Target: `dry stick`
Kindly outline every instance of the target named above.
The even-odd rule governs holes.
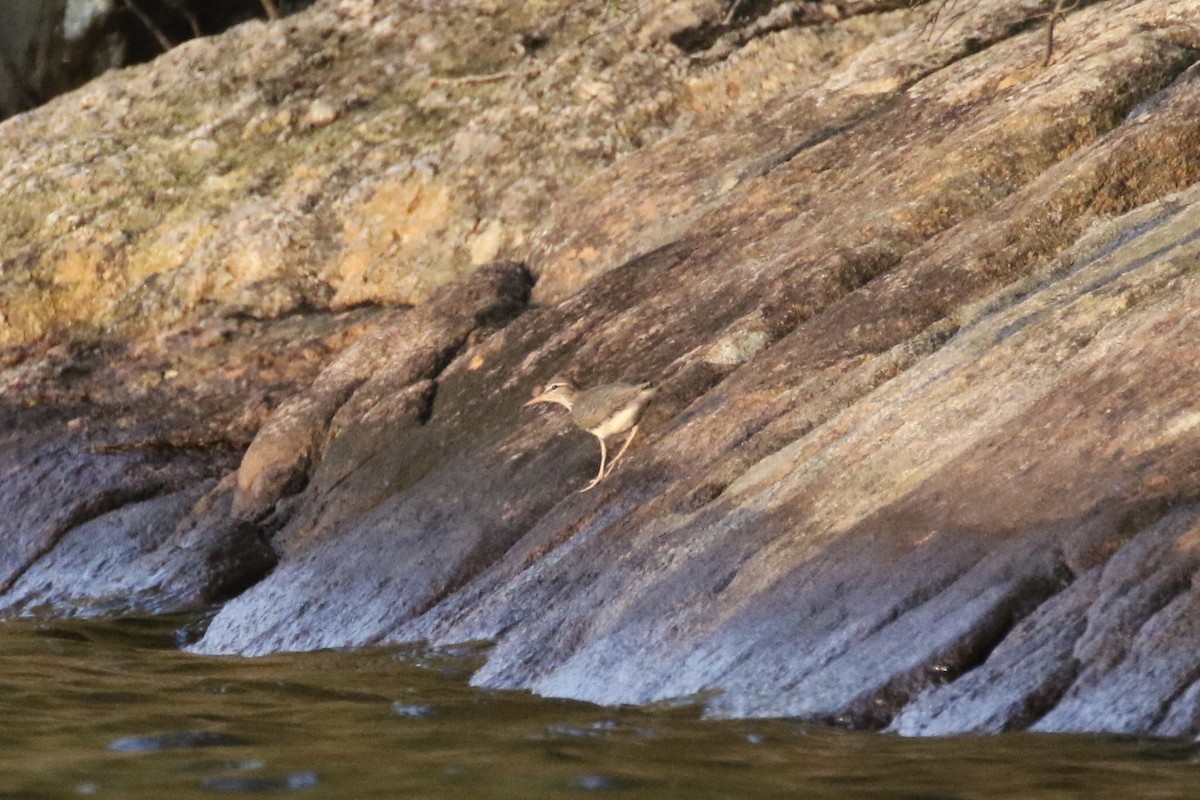
[[[1054,32],[1057,22],[1078,6],[1081,0],[1074,0],[1068,4],[1066,0],[1055,0],[1055,6],[1051,11],[1024,18],[1027,21],[1044,17],[1048,19],[1047,30],[1046,55],[1042,65],[1047,66],[1052,59],[1054,46]],[[939,0],[933,10],[922,25],[920,35],[928,34],[932,40],[933,30],[944,12],[951,14],[949,21],[936,38],[940,39],[954,22],[966,14],[966,9],[954,14],[955,7],[959,4],[959,0]]]
[[[186,20],[192,32],[193,38],[203,38],[203,32],[196,17],[186,5],[186,0],[174,0],[171,4]]]
[[[275,0],[259,0],[269,21],[274,21],[279,19],[279,11]]]
[[[1065,0],[1056,0],[1055,6],[1048,16],[1047,48],[1043,66],[1048,66],[1052,60],[1054,44],[1054,31],[1057,21],[1063,17],[1077,6],[1080,0],[1075,0],[1068,6],[1065,5]]]
[[[722,22],[722,26],[728,26],[731,22],[736,12],[743,1],[744,0],[734,0]]]
[[[203,32],[197,19],[187,6],[187,0],[164,0],[165,4],[185,18],[191,30],[192,38],[202,38]]]
[[[164,52],[171,50],[175,45],[153,22],[151,18],[147,15],[131,0],[124,0],[124,4],[142,23],[152,34],[156,39],[162,48]]]
[[[967,12],[966,8],[956,12],[959,0],[940,0],[923,25],[919,35],[927,34],[930,41],[940,41],[942,37],[956,21],[962,18]],[[944,12],[948,14],[950,18],[935,39],[933,32]]]
[[[606,34],[622,25],[649,4],[652,0],[644,0],[631,11],[627,13],[615,23],[607,27],[588,35],[577,43],[581,45],[598,36]]]
[[[181,7],[180,10],[183,15],[186,19],[192,31],[194,38],[200,38],[203,36],[203,32],[195,15],[191,13],[191,11],[185,7]]]
[[[452,85],[472,85],[489,83],[504,80],[509,78],[530,77],[536,75],[539,70],[535,68],[522,70],[511,70],[492,73],[452,77],[432,77],[429,83],[433,86]]]
[[[942,13],[948,6],[952,6],[956,0],[941,0],[933,5],[933,10],[929,12],[922,24],[918,37],[927,34],[932,38],[932,33],[938,22]],[[919,0],[910,0],[910,7],[916,6]]]
[[[781,3],[768,12],[740,26],[728,25],[722,22],[723,27],[730,28],[730,32],[723,34],[707,49],[690,55],[692,61],[703,64],[714,63],[729,56],[733,48],[744,46],[750,42],[765,36],[794,27],[819,23],[828,19],[819,8],[815,8],[819,4],[805,0],[797,0]]]

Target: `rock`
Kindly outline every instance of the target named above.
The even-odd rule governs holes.
[[[318,376],[310,391],[290,397],[258,434],[244,456],[238,474],[234,510],[239,516],[253,518],[264,515],[284,496],[300,490],[322,458],[324,448],[348,428],[404,419],[403,425],[418,424],[429,414],[430,387],[422,382],[435,377],[478,327],[500,324],[521,311],[527,301],[531,280],[523,264],[501,263],[477,271],[463,281],[445,288],[420,308],[384,326],[351,347]],[[414,404],[394,402],[394,396],[413,384],[419,387]]]
[[[320,127],[331,123],[336,120],[339,115],[338,110],[329,103],[323,100],[318,99],[309,106],[301,122],[310,127]]]
[[[13,610],[44,601],[63,614],[124,589],[155,610],[229,597],[193,651],[244,654],[403,642],[493,642],[473,683],[618,705],[702,696],[708,716],[790,716],[915,735],[1038,729],[1198,736],[1194,581],[1200,417],[1194,410],[1200,255],[1199,17],[1179,2],[1099,3],[1074,10],[1056,29],[1054,58],[1046,64],[1046,30],[1027,23],[1032,7],[990,0],[966,7],[931,37],[911,10],[881,15],[874,35],[853,10],[882,11],[876,3],[815,10],[834,35],[835,63],[793,76],[783,55],[820,35],[791,29],[719,40],[752,62],[720,68],[730,102],[683,110],[683,74],[711,62],[631,45],[637,32],[585,17],[586,3],[531,22],[504,2],[480,17],[479,59],[458,62],[454,26],[381,2],[342,17],[322,5],[257,45],[244,67],[307,55],[204,118],[227,121],[238,141],[266,104],[311,104],[304,80],[336,99],[347,61],[408,44],[397,81],[427,99],[353,107],[327,125],[251,136],[353,137],[343,150],[315,137],[327,158],[289,166],[275,197],[170,212],[183,265],[156,272],[130,253],[135,244],[86,216],[59,215],[48,244],[31,234],[7,251],[6,272],[83,309],[23,317],[0,381],[26,432],[0,444],[11,473],[0,507],[19,508],[44,470],[72,503],[37,502],[5,541]],[[583,383],[652,380],[660,389],[625,460],[590,493],[576,493],[596,469],[594,440],[559,417],[521,409],[531,389],[559,372]],[[671,118],[635,146],[602,105],[603,86],[632,107],[651,100]],[[231,245],[189,251],[189,237],[233,223],[233,205],[250,221],[238,230],[265,258],[229,272]],[[128,575],[91,574],[89,540],[130,555]],[[109,280],[130,280],[141,308],[154,309],[152,337],[125,314],[134,295],[106,294]],[[61,331],[103,306],[108,334],[81,343]],[[434,122],[403,148],[364,144],[412,123],[414,115]],[[531,259],[470,269],[470,259],[521,246]],[[505,26],[548,36],[542,49],[517,52]],[[186,65],[238,40],[235,35],[174,57]],[[117,97],[146,77],[137,72],[106,85]],[[546,125],[536,137],[515,136],[519,119]],[[84,577],[72,593],[53,577],[72,570]],[[152,519],[171,521],[169,534],[143,535]],[[581,157],[575,142],[624,158]]]
[[[49,434],[53,414],[7,410],[1,503],[9,512],[3,525],[4,555],[0,612],[97,615],[199,608],[240,589],[257,578],[274,562],[260,543],[258,557],[253,557],[255,534],[224,523],[215,542],[193,537],[200,546],[181,548],[171,541],[172,531],[186,526],[199,498],[213,488],[205,478],[227,464],[227,455],[199,451],[176,453],[149,448],[98,452],[86,433]],[[164,563],[171,579],[163,579]]]
[[[234,595],[261,578],[276,564],[275,554],[252,527],[237,524],[229,515],[229,489],[203,482],[174,493],[125,504],[71,529],[42,557],[21,574],[4,595],[2,609],[7,613],[92,616],[174,612],[186,609],[201,609]],[[220,503],[220,515],[211,512],[211,503]]]
[[[268,411],[264,385],[286,394],[309,382],[333,354],[373,329],[371,316],[360,312],[336,316],[320,315],[264,323],[226,321],[173,332],[140,345],[61,346],[4,372],[4,404],[0,406],[5,434],[0,444],[0,505],[5,509],[1,614],[89,615],[203,608],[238,592],[261,577],[277,559],[260,530],[239,521],[231,512],[234,482],[231,470]]]
[[[726,13],[723,5],[715,0],[675,0],[651,11],[649,18],[640,28],[638,35],[639,44],[644,47],[652,42],[673,40],[685,34],[689,34],[702,27],[716,25]]]
[[[732,367],[749,361],[771,342],[771,337],[767,331],[750,329],[733,331],[724,336],[707,348],[704,358],[707,363],[720,367]]]
[[[0,268],[0,347],[23,347],[99,329],[124,338],[148,336],[224,313],[268,319],[305,311],[423,303],[433,291],[488,262],[514,258],[543,220],[554,193],[664,133],[674,113],[669,103],[649,99],[681,93],[686,65],[682,53],[625,50],[573,56],[569,50],[597,24],[612,24],[623,12],[615,7],[579,7],[557,0],[556,12],[508,2],[489,11],[452,3],[415,11],[384,4],[322,4],[274,23],[252,22],[175,47],[150,63],[102,75],[81,90],[0,130]],[[603,109],[575,90],[602,72],[605,91],[623,104]],[[513,43],[530,31],[547,44],[529,53]],[[582,137],[598,145],[570,153],[562,144]]]

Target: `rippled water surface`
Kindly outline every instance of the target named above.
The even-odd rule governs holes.
[[[0,797],[206,798],[250,794],[323,798],[580,798],[598,795],[627,798],[868,798],[904,800],[967,798],[1189,798],[1200,796],[1200,766],[1195,746],[1183,743],[1021,735],[945,740],[907,740],[885,735],[849,733],[786,721],[703,722],[692,707],[618,710],[467,688],[472,658],[407,650],[304,654],[249,660],[190,656],[175,647],[184,620],[116,622],[0,623]]]

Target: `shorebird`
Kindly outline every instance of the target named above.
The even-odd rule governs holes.
[[[600,443],[601,457],[600,468],[596,477],[579,492],[589,491],[611,472],[637,433],[639,418],[657,390],[648,384],[611,383],[580,390],[570,379],[556,378],[550,381],[540,393],[523,405],[527,407],[541,403],[556,403],[568,409],[572,423],[596,436]],[[607,440],[626,431],[630,432],[617,454],[607,466]]]

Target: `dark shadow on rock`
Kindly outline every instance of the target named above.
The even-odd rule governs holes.
[[[213,476],[231,468],[228,450],[174,450],[162,447],[97,449],[86,434],[71,431],[74,412],[88,414],[88,409],[45,408],[0,410],[8,427],[0,448],[0,462],[5,473],[0,504],[10,511],[3,520],[5,586],[0,598],[0,614],[89,615],[169,611],[206,606],[233,594],[259,578],[274,562],[273,554],[253,529],[240,524],[229,515],[231,488],[217,487]]]

